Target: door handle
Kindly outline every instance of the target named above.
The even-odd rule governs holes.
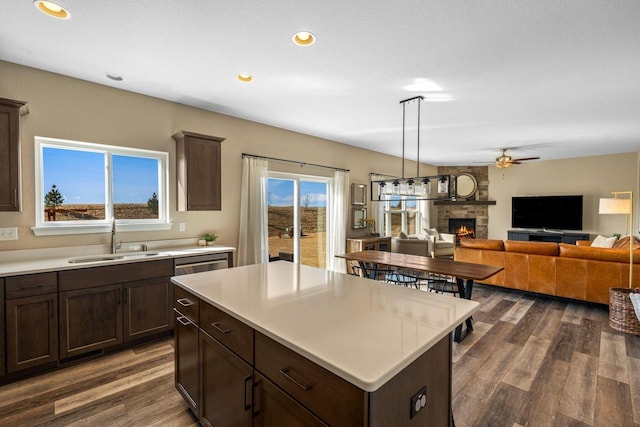
[[[312,384],[307,384],[293,377],[290,373],[290,368],[284,368],[280,370],[281,375],[282,374],[288,379],[305,391],[307,391],[312,388]]]
[[[176,320],[182,324],[184,326],[188,326],[192,323],[190,321],[187,317],[183,316],[179,316],[181,317],[177,317]]]
[[[219,331],[224,334],[230,333],[233,330],[231,329],[225,329],[219,326],[222,323],[220,322],[214,322],[210,324]]]
[[[252,399],[250,398],[248,402],[247,399],[247,395],[251,396],[252,391],[253,387],[252,381],[252,377],[253,376],[249,375],[245,377],[244,382],[244,409],[247,410],[251,409],[252,403]]]
[[[188,307],[194,305],[195,303],[191,301],[187,298],[180,298],[182,299],[178,299],[177,302],[178,303],[184,307]]]

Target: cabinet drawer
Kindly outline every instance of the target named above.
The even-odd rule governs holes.
[[[57,276],[55,272],[48,273],[41,273],[21,276],[17,276],[6,278],[6,283],[5,287],[6,291],[6,299],[13,299],[25,297],[55,293],[58,291],[57,284]]]
[[[199,324],[199,299],[195,296],[177,285],[174,285],[174,300],[173,307],[182,314],[188,318],[197,325]]]
[[[260,333],[255,331],[255,368],[290,395],[330,425],[345,425],[352,426],[365,424],[365,403],[367,396],[365,392],[320,366]]]
[[[253,364],[253,329],[247,325],[238,320],[219,309],[206,303],[202,303],[200,310],[200,327],[210,335],[215,338],[221,343],[237,354],[250,364]]]
[[[59,287],[61,292],[65,291],[88,288],[148,279],[158,277],[170,277],[173,273],[173,261],[169,259],[147,261],[77,269],[60,271],[59,274]]]

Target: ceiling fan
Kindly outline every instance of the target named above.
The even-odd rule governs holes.
[[[519,164],[524,161],[535,160],[541,159],[538,157],[534,157],[520,158],[514,159],[510,156],[506,154],[507,149],[501,149],[501,155],[497,157],[495,162],[495,166],[499,168],[505,168],[509,167],[514,164]]]

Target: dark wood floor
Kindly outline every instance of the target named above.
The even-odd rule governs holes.
[[[608,326],[608,310],[606,306],[562,300],[486,286],[476,286],[473,299],[481,303],[481,311],[475,315],[475,332],[460,344],[454,344],[453,387],[454,398],[453,407],[457,426],[640,426],[640,337],[619,333]]]
[[[473,299],[481,303],[481,311],[475,315],[475,331],[460,344],[454,344],[454,395],[453,408],[457,426],[640,426],[640,338],[619,333],[609,328],[607,307],[536,296],[487,286],[475,286]],[[173,386],[173,341],[168,339],[129,350],[61,370],[0,387],[0,425],[105,426],[191,426],[197,424]]]

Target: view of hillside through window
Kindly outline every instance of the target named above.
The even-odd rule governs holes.
[[[268,178],[268,226],[269,254],[270,258],[277,257],[284,259],[292,260],[294,256],[294,240],[299,240],[300,256],[300,262],[305,265],[324,268],[326,264],[326,248],[327,182],[321,182],[290,179]],[[298,210],[300,221],[299,235],[295,234],[294,227],[295,218],[293,210]],[[299,199],[297,205],[295,201],[296,182],[299,182]]]
[[[44,147],[42,157],[43,195],[44,221],[86,221],[106,219],[106,207],[109,201],[108,194],[110,188],[113,199],[114,215],[115,219],[159,219],[158,201],[159,193],[159,163],[158,159],[112,154],[111,162],[113,172],[111,184],[107,182],[106,153],[88,150],[70,149],[54,147]]]

